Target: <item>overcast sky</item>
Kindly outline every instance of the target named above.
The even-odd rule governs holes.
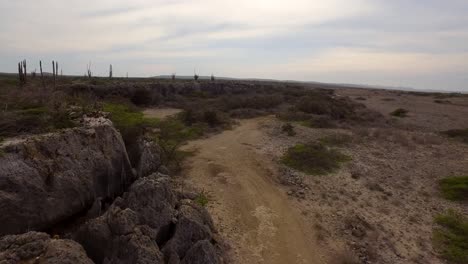
[[[0,0],[0,72],[15,72],[18,60],[25,58],[30,62],[30,68],[36,68],[40,59],[50,64],[53,59],[58,60],[65,74],[84,74],[87,62],[91,61],[94,73],[106,75],[110,63],[114,68],[114,75],[149,76],[170,74],[191,75],[196,67],[198,74],[237,77],[249,77],[413,87],[412,88],[468,91],[468,0],[460,0],[234,0],[86,0],[74,1],[52,0]]]

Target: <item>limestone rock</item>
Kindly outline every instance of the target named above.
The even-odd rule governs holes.
[[[4,147],[6,154],[0,156],[0,207],[3,211],[0,215],[0,234],[16,234],[30,230],[42,230],[50,227],[57,223],[91,207],[96,197],[111,198],[123,193],[125,189],[135,178],[132,173],[130,164],[123,141],[120,135],[111,125],[89,126],[65,130],[60,132],[37,136],[33,136],[23,141],[16,142]]]
[[[23,263],[38,263],[61,264],[91,264],[93,263],[87,256],[81,245],[71,240],[51,239],[46,233],[32,232],[19,235],[8,235],[0,238],[0,263],[10,264]]]

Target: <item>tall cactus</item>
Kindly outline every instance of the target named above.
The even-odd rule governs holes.
[[[20,85],[22,85],[26,84],[27,79],[27,71],[26,60],[25,60],[18,62],[18,74]]]
[[[41,78],[44,90],[46,87],[43,73],[42,65],[42,61],[40,61],[40,68]]]
[[[53,76],[53,80],[54,90],[56,86],[56,70],[55,61],[52,61]]]
[[[112,79],[113,75],[113,71],[112,64],[110,64],[109,73],[109,78]]]
[[[25,84],[27,81],[27,64],[25,58],[23,61],[23,80]]]

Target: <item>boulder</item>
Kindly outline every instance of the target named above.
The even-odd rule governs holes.
[[[24,140],[12,142],[4,147],[5,154],[0,156],[0,206],[2,213],[0,217],[0,235],[7,234],[16,234],[32,230],[43,230],[86,210],[91,207],[97,197],[112,199],[123,192],[129,184],[135,180],[122,138],[109,122],[89,122],[82,127],[70,129],[55,133],[30,137]]]
[[[214,247],[208,240],[201,240],[196,242],[192,248],[186,253],[185,257],[181,263],[182,264],[217,264],[221,262]]]
[[[0,238],[0,263],[10,264],[23,263],[38,263],[61,264],[91,264],[93,263],[87,256],[81,245],[71,240],[51,239],[48,234],[36,232],[30,232],[20,235],[8,235]]]
[[[169,179],[154,174],[144,178],[138,179],[121,198],[117,198],[108,210],[100,217],[87,222],[74,234],[74,239],[82,244],[89,256],[97,263],[164,263],[162,255],[159,249],[158,243],[164,244],[170,234],[172,222],[176,214],[176,197],[170,188]]]
[[[174,259],[182,260],[186,254],[198,241],[205,240],[211,240],[214,227],[210,216],[206,210],[202,207],[189,200],[181,202],[174,234],[170,240],[166,244],[163,249],[163,251],[167,258],[172,259],[175,263]]]
[[[159,146],[153,142],[144,140],[139,141],[139,159],[136,167],[137,173],[139,178],[148,176],[153,173],[158,171],[162,164],[161,163],[160,153],[161,151]]]

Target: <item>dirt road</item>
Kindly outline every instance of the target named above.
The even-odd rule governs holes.
[[[322,253],[316,245],[310,222],[305,221],[304,216],[295,208],[287,195],[274,180],[274,174],[277,170],[275,163],[268,158],[257,152],[255,146],[261,142],[263,132],[258,128],[266,118],[258,118],[243,121],[234,129],[205,139],[194,141],[188,144],[185,149],[197,150],[196,154],[187,161],[187,167],[185,171],[187,186],[193,186],[199,190],[204,190],[209,193],[210,201],[207,206],[220,233],[229,243],[232,247],[232,257],[234,263],[270,263],[274,264],[297,263],[323,263]]]

